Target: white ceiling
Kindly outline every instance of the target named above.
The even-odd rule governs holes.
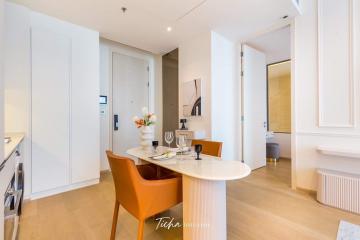
[[[264,0],[10,0],[24,5],[34,10],[80,25],[99,31],[102,37],[155,53],[166,53],[177,47],[180,42],[188,40],[201,33],[214,30],[235,42],[257,32],[265,30],[284,21],[281,17],[285,15],[294,16],[298,13],[291,0],[278,0],[274,1]],[[128,8],[125,14],[120,10],[124,6]],[[168,26],[173,28],[172,32],[165,31]]]
[[[248,41],[247,44],[265,53],[266,55],[266,59],[268,64],[282,61],[287,60],[291,58],[291,38],[290,27],[288,26],[281,29],[274,31],[268,33],[255,38]]]

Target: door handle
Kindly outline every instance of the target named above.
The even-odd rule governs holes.
[[[115,114],[114,117],[114,131],[118,131],[118,126],[119,128],[118,123],[119,123],[118,120],[118,114]]]

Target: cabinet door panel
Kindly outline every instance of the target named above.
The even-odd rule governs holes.
[[[69,158],[70,102],[70,86],[71,40],[70,38],[47,29],[33,28],[31,36],[32,42],[32,147],[32,192],[34,193],[56,188],[65,185],[69,183]]]
[[[76,183],[99,178],[100,155],[99,150],[100,143],[99,102],[99,36],[97,32],[85,29],[76,29],[73,34],[72,51],[72,70],[71,93],[71,183]]]

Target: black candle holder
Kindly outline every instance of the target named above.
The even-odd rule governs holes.
[[[180,119],[180,123],[182,124],[181,129],[182,130],[188,130],[188,128],[186,128],[185,123],[188,121],[185,119]]]

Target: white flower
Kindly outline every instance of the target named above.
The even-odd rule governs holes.
[[[139,120],[139,117],[138,116],[134,116],[133,119],[134,123],[135,122]]]
[[[150,122],[156,122],[157,119],[156,115],[152,114],[150,118],[149,119]]]
[[[148,108],[147,107],[143,107],[142,110],[143,117],[144,116],[149,114]]]

